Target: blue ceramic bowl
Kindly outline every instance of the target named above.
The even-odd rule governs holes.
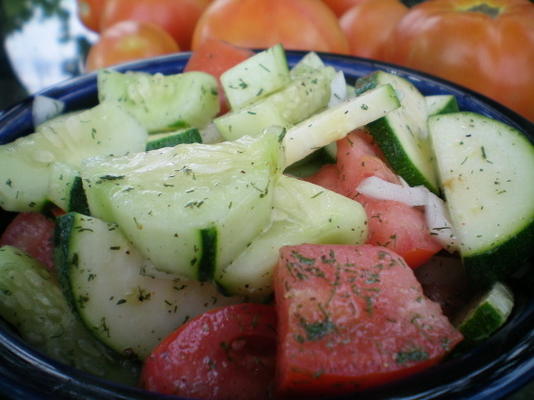
[[[514,311],[507,325],[489,340],[466,354],[451,359],[424,372],[398,382],[345,398],[372,399],[468,399],[475,400],[504,398],[534,379],[534,298],[530,294],[534,285],[519,281],[514,286],[517,299]],[[5,324],[0,319],[0,396],[16,399],[148,399],[162,400],[176,397],[162,396],[135,388],[118,385],[95,377],[56,362],[31,349]],[[426,95],[441,94],[452,94],[456,96],[461,110],[473,111],[502,121],[523,132],[534,142],[534,128],[532,123],[500,105],[469,90],[439,79],[411,70],[369,60],[321,53],[322,60],[343,71],[350,83],[361,76],[380,69],[408,78]],[[94,73],[57,85],[38,93],[65,101],[67,111],[89,107],[97,103],[96,78]],[[31,112],[32,97],[0,114],[0,145],[33,131]],[[181,72],[190,55],[186,53],[123,65],[118,70],[133,70],[168,74]],[[300,52],[287,52],[290,64],[296,63],[304,53]],[[10,215],[3,214],[0,224],[5,225]]]

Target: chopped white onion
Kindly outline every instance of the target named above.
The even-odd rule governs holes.
[[[385,200],[392,200],[401,202],[411,206],[422,206],[426,205],[426,191],[427,189],[421,186],[413,187],[395,184],[374,176],[371,176],[362,181],[357,188],[358,192],[370,197]]]
[[[36,127],[46,121],[56,116],[61,114],[65,108],[65,104],[63,101],[40,95],[34,97],[32,108],[32,112],[33,126]]]
[[[199,133],[201,137],[202,141],[202,143],[209,144],[219,143],[219,142],[223,141],[223,139],[220,133],[214,123],[211,123],[199,130]]]
[[[332,107],[346,100],[347,96],[347,87],[346,82],[343,71],[337,71],[336,75],[332,80],[330,86],[331,91],[331,95],[329,100],[328,107]]]
[[[445,202],[443,200],[427,189],[427,203],[425,207],[425,214],[427,225],[430,231],[430,232],[443,247],[450,252],[453,252],[459,250],[459,248],[455,233],[449,218],[448,212],[445,206]]]
[[[426,222],[430,232],[443,247],[450,252],[458,251],[458,245],[454,231],[444,201],[433,193],[423,186],[411,187],[404,182],[400,185],[389,182],[377,177],[372,176],[362,181],[356,190],[360,193],[376,199],[398,201],[411,206],[424,206]]]

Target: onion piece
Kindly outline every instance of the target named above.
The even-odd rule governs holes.
[[[423,206],[425,210],[425,217],[427,225],[431,235],[448,251],[452,253],[459,249],[454,230],[444,201],[433,193],[423,186],[411,187],[401,180],[402,184],[395,184],[374,176],[363,180],[356,189],[360,193],[369,197],[382,200],[391,200],[401,202],[410,206]]]
[[[202,141],[202,143],[207,144],[211,144],[218,143],[223,141],[223,137],[222,136],[213,122],[200,129],[199,131]]]
[[[65,104],[63,101],[59,100],[46,96],[40,95],[36,95],[33,100],[32,107],[32,112],[33,126],[36,127],[46,121],[61,114],[65,108]]]
[[[328,107],[332,107],[345,101],[347,97],[347,86],[343,71],[337,71],[336,75],[335,75],[330,84],[331,94],[328,104]]]
[[[427,201],[426,188],[422,186],[414,187],[410,187],[406,185],[400,185],[389,182],[375,176],[371,176],[363,180],[357,188],[356,190],[360,193],[373,198],[384,200],[392,200],[401,202],[411,206],[425,206]]]

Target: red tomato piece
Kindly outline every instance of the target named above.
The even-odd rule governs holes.
[[[365,196],[358,196],[357,200],[361,202],[367,212],[369,233],[367,243],[386,247],[396,252],[413,268],[419,267],[427,261],[442,248],[429,233],[423,212],[418,209],[396,201],[371,199]]]
[[[162,342],[145,361],[141,377],[142,386],[149,390],[167,394],[211,400],[221,400],[270,399],[273,385],[276,348],[276,316],[274,306],[268,305],[247,303],[224,307],[204,313],[180,327]]]
[[[339,173],[336,164],[325,164],[314,174],[304,179],[309,182],[323,187],[338,193],[342,193],[339,184]]]
[[[353,197],[357,194],[356,191],[357,186],[366,178],[372,176],[376,176],[393,183],[399,183],[398,178],[390,169],[383,160],[382,154],[372,137],[366,130],[356,130],[348,135],[337,143],[337,164],[340,175],[340,187],[344,194],[349,197]]]
[[[230,109],[220,82],[220,77],[222,73],[253,55],[253,51],[244,48],[238,47],[224,41],[215,39],[209,39],[201,44],[192,54],[187,64],[184,69],[184,72],[191,71],[200,71],[208,73],[217,78],[219,89],[219,95],[221,106],[221,110],[220,114],[223,114]]]
[[[52,269],[54,264],[53,259],[53,240],[55,225],[54,221],[39,213],[25,212],[17,215],[7,227],[0,238],[0,246],[10,245],[22,250],[45,265],[48,269]]]
[[[349,9],[367,0],[323,0],[323,2],[327,4],[334,12],[338,17],[340,17]]]
[[[397,254],[383,247],[367,245],[302,245],[282,247],[274,276],[275,297],[278,316],[277,390],[283,395],[310,395],[321,394],[330,395],[348,393],[386,383],[425,369],[438,362],[462,340],[462,336],[442,313],[439,305],[426,298],[413,272]]]

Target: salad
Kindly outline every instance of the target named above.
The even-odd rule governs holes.
[[[414,374],[488,338],[503,325],[514,308],[514,296],[506,281],[513,274],[522,274],[534,228],[533,188],[523,184],[534,179],[534,148],[519,131],[482,115],[459,111],[454,96],[423,96],[408,80],[380,70],[351,83],[312,52],[290,69],[281,45],[255,54],[237,51],[232,66],[202,63],[203,73],[194,64],[204,54],[194,54],[185,73],[167,76],[105,70],[98,73],[98,105],[90,109],[66,113],[36,124],[35,133],[0,147],[0,206],[18,214],[0,238],[0,315],[38,350],[76,368],[152,391],[196,398],[258,398],[343,394],[374,387]]]

